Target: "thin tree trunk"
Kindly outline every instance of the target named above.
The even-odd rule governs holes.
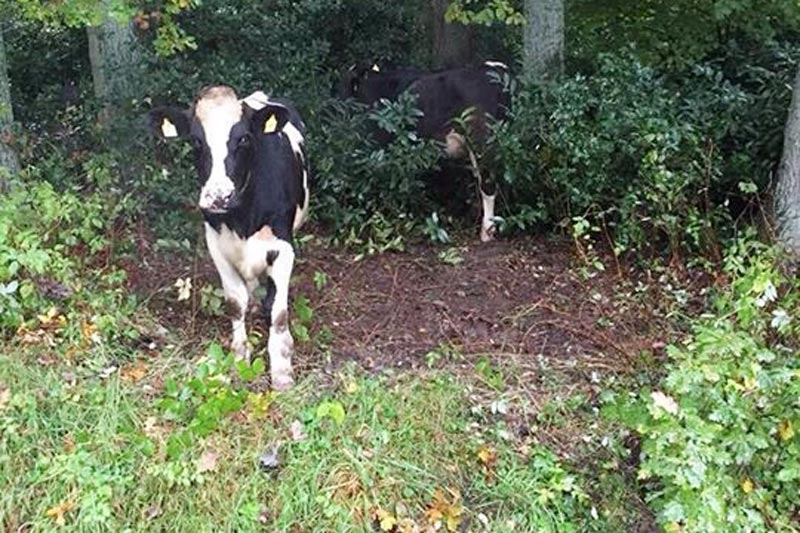
[[[10,127],[13,122],[13,114],[8,73],[8,66],[3,37],[2,28],[0,28],[0,167],[4,172],[0,173],[0,191],[5,190],[7,186],[5,173],[14,174],[19,171],[19,162],[16,153],[8,143],[11,135],[10,131]]]
[[[107,16],[101,25],[88,27],[89,52],[95,96],[109,106],[118,105],[136,96],[138,92],[137,87],[141,72],[141,52],[130,22],[121,22]]]
[[[452,24],[445,21],[445,14],[449,4],[449,0],[431,0],[431,11],[432,57],[435,68],[454,68],[468,65],[473,57],[471,28],[461,24]]]
[[[784,145],[781,163],[778,171],[775,195],[775,212],[778,225],[778,236],[781,243],[788,249],[800,257],[800,69],[798,69],[793,88],[793,95],[784,133]]]
[[[524,34],[524,48],[523,67],[526,75],[537,81],[544,81],[557,76],[563,72],[564,48],[564,0],[524,0],[524,8],[526,23]]]

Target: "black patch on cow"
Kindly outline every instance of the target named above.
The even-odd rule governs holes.
[[[262,300],[262,310],[267,327],[270,327],[271,323],[271,313],[275,298],[276,292],[276,287],[274,282],[271,277],[268,276],[264,284],[267,292]]]
[[[281,310],[276,318],[274,325],[276,333],[280,334],[285,332],[288,327],[288,313],[286,309]]]
[[[270,250],[269,252],[268,250],[266,257],[266,261],[268,266],[272,266],[277,258],[279,254],[279,252],[275,250]]]
[[[243,311],[239,303],[234,300],[228,299],[225,302],[225,312],[226,316],[232,320],[242,319]]]
[[[274,133],[262,133],[263,124],[256,125],[249,117],[242,120],[247,121],[252,143],[252,157],[247,164],[249,175],[238,187],[242,187],[236,206],[224,213],[203,212],[204,219],[218,232],[223,223],[245,240],[266,225],[270,226],[275,236],[288,242],[292,242],[294,218],[298,207],[304,205],[303,171],[308,172],[308,164],[304,154],[302,159],[296,156],[287,135],[281,131]],[[285,118],[304,135],[305,126],[295,108],[288,101],[275,99],[274,101],[287,109]],[[229,141],[229,147],[234,145],[234,137],[242,134],[236,125]],[[237,161],[231,161],[235,168]]]

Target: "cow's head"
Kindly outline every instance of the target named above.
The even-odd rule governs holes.
[[[240,196],[247,187],[253,165],[253,157],[264,135],[270,135],[281,131],[289,118],[289,110],[282,105],[269,101],[263,93],[258,92],[240,101],[234,90],[226,86],[215,86],[201,90],[191,108],[161,107],[153,109],[150,113],[150,124],[155,135],[163,139],[188,138],[192,141],[195,163],[201,187],[198,205],[201,210],[212,213],[224,213],[239,206]]]
[[[379,73],[381,70],[377,64],[371,64],[359,63],[351,66],[345,73],[342,78],[336,91],[336,96],[343,99],[350,98],[361,100],[364,96],[365,82],[371,74]]]

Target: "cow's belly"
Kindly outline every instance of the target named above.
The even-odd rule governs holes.
[[[270,229],[266,227],[247,239],[242,238],[223,224],[218,232],[206,223],[206,237],[210,252],[214,255],[212,248],[232,266],[244,280],[250,283],[258,281],[268,268],[267,259],[267,254],[270,248],[269,244],[274,238]]]

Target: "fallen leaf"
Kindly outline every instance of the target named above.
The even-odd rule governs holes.
[[[64,445],[64,449],[67,453],[71,453],[75,448],[75,444],[74,439],[72,435],[68,433],[64,436],[63,441]]]
[[[11,394],[10,388],[4,386],[4,385],[0,384],[0,411],[3,411],[10,400]]]
[[[483,446],[478,450],[477,455],[482,464],[488,469],[492,469],[496,465],[498,457],[498,454],[496,449],[490,446]]]
[[[120,376],[122,380],[132,383],[138,382],[146,376],[148,368],[146,364],[142,362],[137,362],[128,366],[127,366],[120,371]]]
[[[668,413],[674,415],[678,414],[678,405],[675,400],[671,397],[659,391],[651,392],[651,398],[655,406],[659,407]]]
[[[279,451],[279,444],[274,444],[259,455],[259,466],[264,470],[272,470],[277,468],[280,466]]]
[[[745,494],[748,494],[752,492],[754,488],[754,485],[751,479],[747,478],[746,478],[741,481],[740,486],[742,490]]]
[[[290,425],[290,431],[291,437],[293,441],[302,441],[306,439],[307,435],[304,431],[302,421],[295,419]]]
[[[350,395],[354,394],[358,391],[358,387],[357,383],[353,382],[348,382],[345,388],[345,392]]]
[[[397,519],[389,512],[383,509],[379,508],[374,515],[379,522],[380,528],[383,531],[390,531],[394,528],[397,523]]]
[[[200,473],[211,472],[215,471],[217,467],[217,463],[218,455],[214,450],[208,450],[203,453],[197,463],[197,472]]]
[[[57,525],[63,527],[65,524],[65,516],[67,513],[75,508],[75,502],[65,500],[47,510],[45,514],[49,517],[54,519]]]
[[[441,489],[437,488],[435,491],[433,500],[424,514],[431,525],[438,529],[443,522],[448,531],[454,532],[458,529],[465,508],[460,504],[461,496],[459,492],[451,490],[449,491],[452,497],[452,500],[447,499]]]
[[[192,281],[190,277],[184,278],[178,278],[173,286],[178,290],[178,296],[177,300],[180,301],[188,300],[191,296],[192,286]]]
[[[785,442],[791,439],[794,435],[794,430],[791,421],[787,420],[783,420],[779,427],[779,432],[781,440]]]
[[[262,393],[249,393],[247,398],[251,414],[257,418],[261,418],[266,415],[272,402],[274,397],[271,392],[266,392]]]
[[[160,507],[157,505],[150,505],[152,506],[148,507],[146,515],[148,520],[152,520],[159,516],[162,512]]]
[[[397,525],[397,533],[420,533],[420,528],[412,520],[408,518],[403,518]]]

